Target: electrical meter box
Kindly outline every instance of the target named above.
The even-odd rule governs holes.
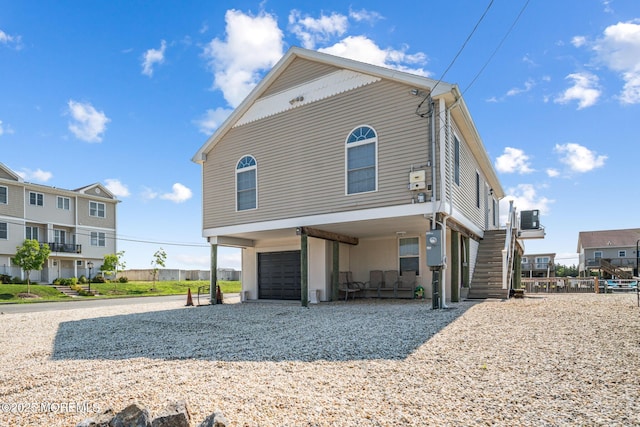
[[[426,233],[426,244],[427,262],[427,266],[432,267],[443,266],[443,248],[442,241],[443,235],[442,230],[431,230]]]

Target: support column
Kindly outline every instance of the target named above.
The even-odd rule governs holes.
[[[516,253],[514,259],[514,265],[513,288],[515,289],[519,289],[521,288],[522,266],[522,257],[519,252],[516,251]]]
[[[216,294],[217,288],[217,244],[211,244],[210,275],[210,304],[215,305],[217,302]]]
[[[301,235],[301,303],[303,307],[308,307],[308,238],[307,234],[303,233]]]
[[[331,301],[335,301],[338,300],[339,290],[339,241],[333,241],[332,260],[332,269],[331,292]]]
[[[460,276],[459,272],[460,266],[460,261],[459,245],[460,237],[459,232],[452,230],[451,233],[451,258],[452,258],[450,263],[451,267],[451,278],[450,276],[451,284],[451,302],[459,302],[460,298],[460,293],[459,289],[460,285]]]
[[[469,276],[470,274],[470,267],[469,263],[470,263],[469,259],[470,255],[470,237],[463,237],[464,241],[464,251],[462,269],[462,282],[463,286],[469,288],[471,279]]]

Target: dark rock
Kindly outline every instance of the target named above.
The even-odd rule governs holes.
[[[103,413],[94,418],[88,418],[78,423],[76,427],[109,427],[110,422],[114,415],[113,409],[109,408]]]
[[[152,423],[152,427],[190,427],[190,419],[191,417],[184,401],[180,401],[178,402],[173,402],[168,405],[166,409],[153,419]]]
[[[110,422],[110,427],[151,427],[151,418],[148,410],[143,406],[136,403],[130,405],[116,415]]]
[[[198,427],[227,427],[229,424],[229,422],[224,416],[221,412],[215,412],[208,416],[203,422],[198,425]]]

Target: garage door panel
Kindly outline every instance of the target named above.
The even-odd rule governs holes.
[[[301,298],[300,251],[285,251],[281,252],[258,253],[258,279],[259,299],[298,300]]]

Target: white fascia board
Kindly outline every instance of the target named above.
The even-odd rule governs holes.
[[[203,232],[203,237],[209,238],[215,236],[221,236],[255,232],[260,232],[307,226],[317,226],[320,224],[331,224],[391,218],[396,218],[408,216],[432,214],[432,202],[426,203],[419,203],[380,208],[358,210],[336,213],[316,215],[269,221],[257,222],[238,225],[204,229]]]
[[[484,237],[484,230],[479,227],[470,220],[458,209],[454,205],[451,209],[450,203],[446,202],[444,208],[444,212],[451,212],[450,217],[478,236]]]

